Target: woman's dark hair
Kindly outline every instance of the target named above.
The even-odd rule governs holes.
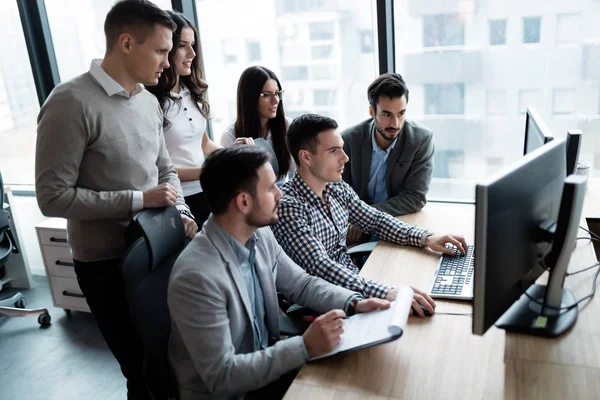
[[[194,26],[186,17],[179,13],[167,10],[167,12],[173,20],[177,26],[173,34],[173,47],[168,56],[170,67],[163,71],[156,86],[146,88],[156,96],[162,109],[166,111],[165,106],[167,99],[171,100],[169,107],[173,106],[174,103],[181,108],[181,99],[177,97],[172,96],[171,92],[177,81],[175,67],[173,62],[173,58],[179,45],[183,28],[191,28],[194,33],[194,43],[193,48],[196,55],[192,61],[191,66],[191,74],[187,76],[179,76],[180,82],[189,90],[194,103],[203,116],[208,120],[210,117],[210,108],[206,96],[208,85],[204,82],[201,69],[199,62],[200,52],[199,36]],[[165,116],[163,126],[166,130],[171,124]]]
[[[235,124],[235,135],[237,138],[242,137],[251,137],[255,139],[260,137],[261,133],[261,125],[258,110],[258,103],[260,99],[260,94],[266,82],[270,79],[276,80],[278,90],[282,90],[281,85],[276,75],[270,70],[261,66],[253,66],[246,69],[242,74],[238,83],[237,96],[237,118]],[[279,179],[288,173],[290,166],[290,154],[287,146],[286,137],[287,131],[283,102],[280,98],[280,101],[275,118],[268,120],[268,127],[271,132],[272,138],[273,148],[279,168]]]
[[[258,180],[258,169],[269,161],[269,154],[259,146],[239,145],[216,150],[207,157],[203,165],[203,171],[200,177],[200,181],[211,210],[214,215],[223,215],[227,210],[232,200],[241,192],[248,192],[252,197],[256,196],[256,187]]]

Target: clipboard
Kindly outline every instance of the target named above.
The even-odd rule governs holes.
[[[277,158],[274,151],[267,141],[265,139],[261,138],[256,138],[258,139],[254,139],[254,141],[255,145],[260,147],[266,150],[269,154],[270,158],[270,162],[275,173],[275,176],[279,176],[279,167],[278,163]]]
[[[337,347],[330,352],[318,357],[311,358],[309,361],[325,358],[336,354],[340,354],[358,350],[394,341],[401,337],[405,329],[410,311],[414,293],[412,289],[408,286],[404,286],[399,289],[396,300],[392,303],[390,308],[385,310],[378,310],[367,313],[357,314],[344,319],[344,332],[341,336],[341,340]]]

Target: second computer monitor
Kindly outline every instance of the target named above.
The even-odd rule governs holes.
[[[567,134],[566,143],[566,160],[567,176],[575,173],[576,172],[579,155],[580,151],[582,138],[582,134],[581,130],[568,130]]]
[[[527,108],[526,115],[524,150],[523,154],[525,155],[549,142],[553,140],[553,137],[549,130],[537,112],[535,108]]]

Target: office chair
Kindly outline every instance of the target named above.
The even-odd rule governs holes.
[[[167,302],[167,292],[169,277],[176,259],[187,243],[183,223],[175,206],[163,209],[146,209],[135,215],[128,229],[127,241],[131,242],[137,233],[140,237],[128,248],[121,262],[121,272],[124,280],[130,311],[144,347],[144,373],[147,387],[153,399],[160,400],[177,398],[177,385],[168,361],[168,343],[171,330],[171,322]]]
[[[9,221],[10,213],[3,208],[4,200],[4,190],[2,176],[0,172],[0,291],[2,288],[2,280],[5,274],[5,265],[12,253],[18,253],[19,251],[16,246],[16,242],[12,234]],[[5,299],[0,299],[0,316],[19,317],[38,315],[38,323],[43,326],[48,326],[52,320],[46,308],[36,309],[25,309],[26,304],[25,299],[22,294],[19,292]]]

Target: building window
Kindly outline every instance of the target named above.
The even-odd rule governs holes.
[[[314,105],[317,106],[328,106],[336,104],[337,90],[333,89],[319,89],[313,91]]]
[[[237,57],[236,44],[234,40],[223,40],[222,43],[222,47],[223,57],[224,63],[234,63],[237,61]]]
[[[506,114],[506,90],[488,90],[486,98],[486,107],[487,115],[492,116],[501,116]]]
[[[309,23],[309,34],[310,40],[330,40],[334,39],[334,22],[320,22],[318,23]]]
[[[523,43],[539,43],[540,39],[541,17],[524,17],[523,20]]]
[[[519,114],[525,114],[528,107],[534,107],[538,109],[543,109],[543,105],[542,100],[541,91],[537,89],[527,89],[519,91]]]
[[[282,69],[282,75],[284,80],[291,80],[289,81],[298,80],[308,80],[308,66],[283,66]]]
[[[457,15],[427,15],[423,17],[423,46],[426,47],[451,46],[459,46],[465,44],[465,34],[464,21]]]
[[[333,46],[331,45],[321,45],[317,46],[312,46],[311,49],[311,58],[315,60],[329,59],[332,57],[333,53]]]
[[[464,84],[460,83],[454,84],[424,84],[425,102],[425,114],[431,115],[442,114],[464,114]]]
[[[489,20],[490,40],[490,45],[506,45],[506,18],[501,20]]]
[[[312,77],[313,79],[320,80],[329,79],[333,79],[337,77],[337,69],[334,65],[326,64],[324,65],[314,65],[311,67]]]
[[[260,43],[257,41],[246,41],[246,48],[249,62],[257,61],[261,60],[261,52]]]
[[[309,11],[315,11],[320,9],[324,7],[324,0],[283,0],[283,13],[297,13]]]
[[[559,14],[557,17],[557,22],[556,39],[557,43],[570,43],[577,42],[581,40],[580,20],[580,14]]]
[[[553,89],[553,115],[569,115],[573,113],[575,109],[575,89]]]
[[[373,31],[371,30],[361,30],[360,32],[361,50],[362,53],[373,53],[374,51],[374,42]]]

